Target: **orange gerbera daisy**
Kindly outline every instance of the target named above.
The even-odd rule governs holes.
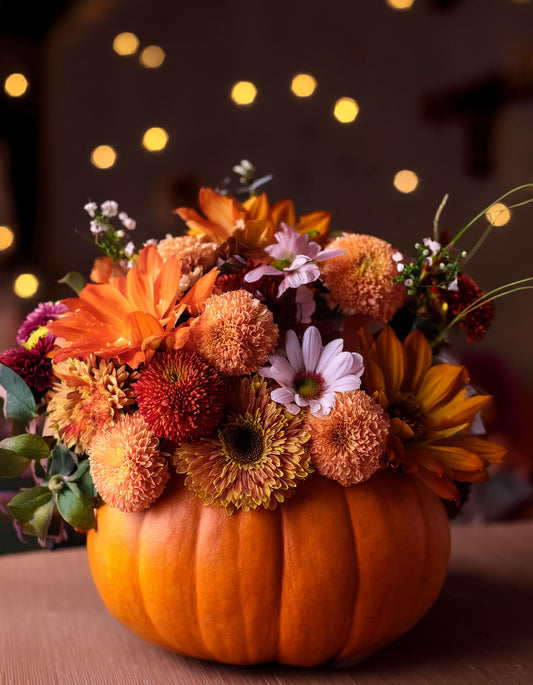
[[[297,217],[292,200],[281,200],[270,206],[266,194],[262,193],[251,197],[241,204],[231,196],[222,195],[211,189],[203,187],[199,192],[199,206],[205,216],[190,208],[179,208],[174,211],[187,223],[191,235],[204,236],[209,240],[221,244],[233,237],[237,241],[239,253],[251,257],[264,257],[263,249],[274,241],[274,234],[281,222],[288,224],[303,234],[312,231],[314,240],[320,242],[327,235],[331,214],[325,211],[319,211]]]
[[[71,357],[86,357],[92,353],[106,359],[114,357],[121,363],[126,363],[134,368],[144,361],[150,360],[156,349],[163,345],[171,349],[179,349],[187,342],[189,330],[188,324],[175,325],[180,316],[188,311],[194,316],[198,314],[198,309],[211,292],[218,270],[214,269],[200,278],[179,302],[181,269],[178,257],[169,257],[166,261],[159,255],[155,246],[149,245],[140,252],[136,265],[124,276],[111,278],[109,283],[89,284],[85,286],[78,297],[62,301],[70,310],[55,321],[50,323],[49,328],[57,338],[56,343],[61,349],[54,352],[55,362]]]
[[[363,382],[366,391],[381,405],[391,418],[389,449],[389,462],[418,477],[442,498],[459,500],[460,495],[453,481],[478,482],[488,479],[487,466],[501,460],[505,449],[480,437],[467,434],[476,415],[492,398],[487,395],[468,396],[466,367],[450,364],[433,364],[432,351],[424,335],[419,331],[414,331],[401,343],[391,328],[386,326],[375,341],[365,329],[360,329],[359,340],[365,363]]]

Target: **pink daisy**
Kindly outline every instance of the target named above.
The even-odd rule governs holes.
[[[303,407],[309,406],[311,414],[318,416],[328,415],[336,400],[335,393],[358,389],[361,383],[361,376],[363,372],[363,359],[361,355],[343,350],[343,339],[335,339],[323,347],[320,331],[315,327],[311,326],[304,332],[301,347],[295,332],[291,330],[287,332],[285,351],[277,351],[269,357],[270,367],[264,367],[258,371],[259,375],[274,379],[281,387],[271,391],[271,399],[284,405],[288,411],[295,414]]]

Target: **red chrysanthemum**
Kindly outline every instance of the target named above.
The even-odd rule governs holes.
[[[197,439],[202,436],[209,434],[221,419],[225,402],[225,386],[218,372],[197,354],[180,351],[158,353],[143,369],[135,386],[136,397],[140,411],[155,434],[177,443]]]
[[[457,316],[467,307],[472,304],[481,297],[484,293],[470,276],[464,273],[459,273],[457,280],[457,290],[446,290],[444,296],[453,317]],[[479,342],[486,333],[494,317],[494,305],[492,301],[488,301],[483,304],[461,318],[458,323],[459,326],[464,327],[466,338],[469,343]]]
[[[32,389],[39,393],[41,393],[52,387],[55,381],[55,377],[52,366],[52,360],[46,356],[53,348],[53,335],[48,335],[39,339],[35,345],[30,349],[24,347],[14,348],[6,351],[0,354],[0,363],[10,368],[18,374],[27,384]]]

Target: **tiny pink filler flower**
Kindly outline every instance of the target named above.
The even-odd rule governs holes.
[[[284,280],[279,284],[278,298],[289,288],[296,288],[316,281],[320,276],[320,270],[315,262],[321,261],[344,254],[344,250],[323,250],[318,243],[309,240],[307,235],[301,234],[289,225],[281,223],[281,231],[276,232],[274,236],[278,244],[266,246],[265,251],[274,261],[269,265],[262,265],[252,270],[245,275],[245,281],[249,283],[254,282],[266,275],[284,276]]]
[[[289,412],[296,414],[304,407],[309,407],[311,414],[318,416],[328,415],[336,400],[335,393],[358,389],[361,384],[361,376],[364,370],[362,355],[343,350],[343,339],[333,340],[324,347],[319,330],[311,325],[304,333],[301,346],[295,332],[291,330],[287,331],[285,351],[279,350],[269,357],[270,367],[264,367],[257,372],[261,375],[274,380],[282,387],[274,389],[271,393],[272,400],[283,404]]]

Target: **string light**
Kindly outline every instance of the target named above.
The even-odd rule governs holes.
[[[166,130],[160,127],[152,127],[145,131],[142,142],[143,146],[149,151],[153,152],[162,150],[166,147],[169,137],[169,136]]]
[[[139,60],[142,66],[146,68],[153,69],[159,68],[163,63],[166,57],[165,53],[161,47],[156,45],[150,45],[143,49],[139,56]]]
[[[116,163],[117,154],[113,147],[106,145],[100,145],[93,149],[91,156],[91,163],[96,167],[100,169],[107,169],[112,167]]]
[[[14,242],[14,233],[10,227],[4,225],[0,225],[0,251],[5,250],[12,246]]]
[[[317,82],[315,78],[309,74],[298,74],[292,79],[291,86],[292,92],[298,97],[308,97],[312,95],[317,86]]]
[[[20,97],[25,94],[29,86],[27,78],[21,73],[13,73],[5,79],[4,85],[4,89],[7,95],[11,97]]]
[[[390,8],[401,10],[409,9],[414,5],[414,0],[387,0],[387,4]]]
[[[22,273],[15,280],[13,288],[16,295],[22,298],[29,298],[36,294],[39,286],[39,282],[36,276],[30,273]]]
[[[246,81],[240,81],[235,83],[231,91],[231,98],[237,105],[246,105],[250,104],[255,100],[257,93],[257,88],[252,82]]]
[[[357,103],[354,99],[347,97],[343,97],[336,101],[333,112],[334,115],[337,120],[342,123],[350,123],[354,121],[359,112],[359,107]]]
[[[113,44],[113,49],[119,56],[129,56],[135,54],[139,45],[139,39],[134,33],[128,32],[119,33],[114,39]]]
[[[394,187],[399,191],[403,193],[409,193],[414,191],[417,187],[419,183],[419,179],[416,173],[410,170],[401,170],[395,174],[393,182]]]
[[[485,215],[490,224],[494,226],[502,226],[508,223],[511,218],[511,212],[505,204],[501,203],[496,203],[489,208]]]

